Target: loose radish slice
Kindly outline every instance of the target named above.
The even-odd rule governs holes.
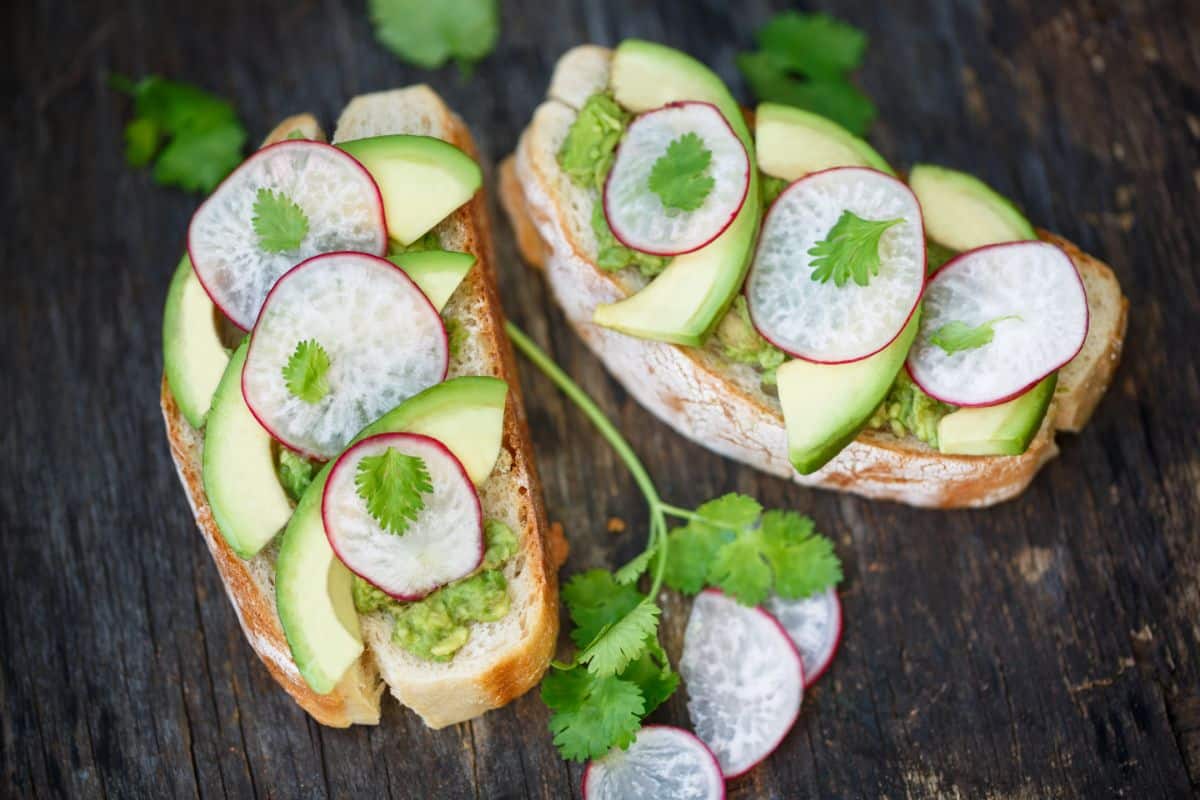
[[[799,651],[803,663],[806,688],[810,686],[825,672],[832,660],[841,637],[842,621],[841,605],[836,590],[832,587],[825,591],[805,599],[791,600],[772,595],[763,605],[783,627]]]
[[[842,363],[863,359],[886,347],[903,329],[921,297],[925,276],[925,245],[920,207],[910,189],[897,179],[868,168],[844,167],[811,174],[790,185],[774,202],[766,215],[746,289],[749,310],[754,324],[766,339],[795,357],[819,363]],[[851,280],[839,287],[834,280],[815,282],[810,249],[825,238],[846,210],[867,221],[902,220],[885,231],[879,241],[879,270],[864,287]]]
[[[604,191],[605,215],[616,238],[632,249],[658,255],[678,255],[700,249],[721,234],[735,218],[746,199],[750,180],[750,162],[744,145],[715,106],[701,102],[673,103],[641,115],[630,124],[618,149]],[[667,151],[672,142],[689,133],[695,133],[711,153],[711,160],[704,174],[712,179],[712,187],[698,208],[688,211],[665,206],[658,194],[650,188],[650,176],[655,164]]]
[[[1025,241],[980,247],[959,256],[941,268],[928,285],[920,330],[906,364],[914,380],[928,395],[956,406],[990,406],[1014,398],[1071,360],[1080,350],[1088,332],[1089,316],[1084,285],[1070,257],[1058,247],[1042,242]],[[993,339],[980,346],[948,353],[930,339],[948,323],[962,323],[971,328],[990,322]]]
[[[589,762],[584,774],[582,792],[584,800],[633,800],[639,798],[670,798],[674,800],[723,800],[725,796],[724,778],[716,758],[706,745],[690,732],[672,726],[650,725],[640,730],[634,743],[626,750],[615,748],[603,757]]]
[[[480,565],[485,550],[480,500],[461,463],[446,447],[432,437],[401,433],[372,436],[354,445],[338,458],[329,474],[322,498],[322,516],[327,538],[338,559],[352,571],[391,596],[405,601],[421,598],[442,585],[470,574]],[[433,490],[423,495],[424,507],[402,534],[392,533],[371,516],[356,484],[357,468],[364,457],[383,455],[389,449],[423,460]]]
[[[441,317],[416,285],[401,269],[381,258],[360,253],[329,253],[307,260],[281,277],[269,294],[253,332],[242,378],[242,389],[248,406],[264,427],[288,447],[317,458],[327,459],[337,455],[364,426],[419,392],[444,380],[448,366],[448,341]],[[328,357],[327,392],[318,398],[301,399],[290,391],[284,371],[301,343],[316,342]]]
[[[745,607],[715,590],[707,590],[696,597],[686,629],[680,671],[687,690],[689,715],[698,736],[712,749],[727,779],[743,774],[769,755],[791,729],[799,713],[804,684],[801,655],[777,620],[763,609]]]
[[[267,294],[278,278],[294,265],[316,254],[335,251],[356,251],[384,255],[387,245],[387,232],[380,191],[369,173],[352,157],[338,149],[320,142],[293,140],[269,146],[252,155],[226,178],[194,214],[188,232],[188,249],[195,271],[213,301],[243,331],[252,328]],[[298,206],[308,227],[298,246],[277,253],[265,250],[255,227],[256,207],[263,189]]]

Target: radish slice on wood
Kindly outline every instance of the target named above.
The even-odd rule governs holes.
[[[614,748],[602,758],[590,761],[584,773],[582,792],[584,800],[631,800],[635,798],[659,798],[675,800],[723,800],[725,796],[724,778],[716,758],[706,745],[690,732],[672,726],[648,725],[640,730],[634,743],[626,750]]]
[[[384,255],[387,247],[387,232],[380,192],[371,175],[355,159],[339,149],[319,142],[296,140],[277,143],[256,152],[225,179],[195,213],[188,230],[188,250],[195,272],[211,299],[232,322],[246,331],[253,326],[266,296],[278,278],[294,265],[319,253],[348,250]],[[279,201],[296,205],[304,223],[296,246],[278,251],[267,250],[255,223],[264,191]]]
[[[679,670],[687,689],[689,715],[698,736],[712,749],[727,779],[745,773],[775,750],[797,719],[803,694],[804,679],[801,655],[778,621],[763,609],[743,606],[716,590],[707,590],[696,597],[687,625]]]
[[[719,236],[736,217],[747,196],[750,179],[750,163],[745,146],[716,107],[705,102],[680,102],[639,115],[629,126],[619,146],[604,191],[605,216],[616,238],[627,247],[656,255],[677,255],[698,250]],[[711,187],[697,208],[688,210],[666,206],[658,193],[651,189],[651,172],[673,143],[689,133],[697,135],[712,158],[703,172],[704,179],[711,179]]]
[[[250,410],[271,434],[292,449],[322,460],[337,455],[361,429],[390,409],[445,378],[450,351],[442,318],[405,272],[384,259],[360,253],[330,253],[307,260],[281,277],[269,294],[253,332],[242,378],[242,390]],[[328,365],[324,373],[325,391],[307,397],[297,396],[287,382],[286,371],[301,346],[319,346]]]
[[[889,345],[904,328],[920,300],[925,278],[925,244],[920,206],[910,189],[896,178],[868,168],[844,167],[811,174],[789,185],[768,210],[745,289],[752,321],[765,338],[794,357],[820,363],[842,363],[864,359]],[[851,279],[840,286],[832,279],[823,282],[814,280],[813,256],[808,252],[828,236],[847,210],[867,221],[901,220],[884,231],[878,242],[879,268],[864,287]]]
[[[1057,246],[1042,242],[1026,241],[985,246],[962,254],[943,266],[928,284],[920,330],[906,364],[914,381],[929,395],[949,404],[968,407],[996,405],[1016,397],[1074,358],[1083,345],[1088,330],[1089,314],[1084,286],[1071,258]],[[949,352],[937,343],[953,330],[990,330],[990,342],[976,338],[965,343],[979,345]]]
[[[833,587],[807,598],[794,600],[772,595],[764,604],[765,609],[773,615],[786,631],[801,654],[803,664],[806,687],[810,686],[825,672],[832,660],[841,637],[842,625],[841,604],[836,591]]]
[[[465,577],[478,568],[484,554],[482,512],[477,492],[458,459],[440,441],[418,434],[379,434],[357,443],[338,458],[328,476],[322,499],[322,516],[326,535],[335,554],[350,570],[393,597],[405,601],[418,599],[447,583]],[[422,495],[424,505],[401,535],[386,529],[369,513],[366,500],[359,494],[356,477],[363,458],[384,455],[389,449],[405,456],[415,456],[423,462],[433,490]]]

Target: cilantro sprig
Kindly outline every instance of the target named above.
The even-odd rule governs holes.
[[[257,191],[253,209],[252,225],[259,241],[259,246],[267,253],[282,253],[297,249],[308,234],[309,226],[308,219],[301,207],[282,192],[261,188]]]
[[[499,33],[499,13],[498,0],[377,0],[369,0],[368,6],[377,39],[401,59],[426,69],[438,68],[453,58],[463,73],[468,73],[475,63],[490,53],[494,47]]]
[[[865,220],[847,209],[842,214],[824,238],[807,251],[813,258],[811,265],[814,271],[811,276],[813,281],[824,283],[832,279],[837,287],[842,288],[851,278],[859,286],[867,286],[871,277],[878,275],[880,266],[879,245],[885,231],[904,220],[898,218],[889,220]]]
[[[752,498],[730,493],[692,511],[665,503],[630,445],[585,392],[513,323],[507,323],[505,329],[517,348],[559,387],[596,426],[630,471],[649,506],[649,534],[646,549],[614,573],[599,568],[575,575],[560,592],[574,626],[570,636],[578,649],[568,662],[555,661],[542,683],[542,699],[551,710],[550,728],[563,758],[580,761],[601,756],[614,747],[626,748],[633,742],[644,718],[673,694],[680,682],[658,638],[661,610],[654,600],[664,584],[692,594],[709,585],[718,586],[743,603],[758,604],[772,591],[789,598],[808,596],[842,580],[841,566],[828,539],[815,533],[811,519],[789,511],[766,511]],[[635,585],[646,572],[650,577],[650,590],[644,594]],[[682,527],[668,529],[668,517],[684,521]]]
[[[756,33],[759,50],[738,54],[737,64],[752,92],[761,101],[771,101],[804,108],[833,120],[857,135],[864,135],[878,112],[873,102],[849,81],[849,75],[861,65],[867,42],[865,34],[855,27],[820,13],[809,14],[790,11],[778,14]]]
[[[649,189],[658,195],[665,208],[686,211],[693,211],[699,208],[712,190],[715,182],[713,177],[707,174],[712,160],[712,151],[707,148],[699,135],[693,132],[688,132],[671,141],[663,155],[658,158],[653,165],[648,180]]]
[[[282,371],[287,389],[294,396],[306,403],[315,404],[324,398],[331,389],[328,377],[328,372],[331,363],[327,351],[314,339],[300,341],[284,366]]]
[[[191,192],[209,193],[242,159],[242,151],[247,135],[231,104],[210,93],[190,84],[149,76],[137,82],[121,75],[112,75],[109,82],[112,87],[131,96],[134,101],[135,117],[127,125],[124,132],[126,162],[134,168],[146,166],[157,159],[153,169],[153,180],[164,186],[176,186]]]
[[[368,513],[386,530],[397,535],[403,535],[425,506],[423,495],[433,491],[432,480],[423,459],[388,447],[382,453],[363,457],[356,467],[355,482],[357,493],[365,503]]]
[[[1022,319],[1017,315],[1008,315],[995,318],[973,326],[958,320],[948,322],[938,327],[930,336],[930,342],[939,347],[948,355],[985,346],[994,340],[994,326],[1000,322],[1013,319]]]

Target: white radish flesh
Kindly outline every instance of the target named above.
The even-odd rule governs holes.
[[[915,382],[928,394],[951,405],[972,407],[996,405],[1018,396],[1075,357],[1082,346],[1088,331],[1089,314],[1084,286],[1070,257],[1057,246],[1042,242],[1026,241],[986,246],[964,253],[942,267],[930,282],[926,292],[920,329],[906,366]],[[993,340],[979,346],[950,353],[932,341],[935,333],[953,321],[972,328],[989,323]]]
[[[584,800],[633,800],[637,798],[670,798],[674,800],[722,800],[725,796],[724,778],[715,756],[703,742],[690,732],[670,726],[652,725],[643,727],[638,733],[636,741],[626,750],[615,748],[603,757],[589,762],[584,774],[582,792]]]
[[[717,591],[709,589],[696,597],[686,628],[680,671],[689,696],[688,712],[697,734],[715,754],[727,779],[743,774],[772,753],[794,724],[800,709],[804,684],[801,655],[779,623],[763,609],[745,607]]]
[[[380,434],[357,443],[340,456],[329,473],[322,500],[322,516],[327,537],[338,559],[354,572],[389,595],[402,600],[417,600],[443,585],[466,576],[478,568],[485,552],[480,501],[475,489],[458,459],[440,442],[424,435],[403,434]],[[381,455],[389,449],[423,460],[433,490],[423,496],[424,507],[401,535],[384,528],[369,512],[356,484],[357,467],[364,457]]]
[[[842,615],[840,602],[836,590],[832,588],[804,599],[785,599],[773,594],[764,604],[764,608],[773,615],[783,627],[799,651],[803,662],[806,687],[810,687],[825,672],[832,660],[840,640],[842,628]]]
[[[387,232],[380,192],[372,177],[354,158],[334,147],[318,142],[295,140],[278,143],[256,152],[228,176],[194,214],[188,230],[188,249],[196,274],[215,304],[238,326],[247,331],[253,326],[265,297],[278,278],[294,265],[319,253],[349,250],[381,255],[387,251]],[[260,190],[276,193],[299,206],[307,223],[307,231],[296,249],[270,253],[263,248],[253,223]]]
[[[360,253],[331,253],[308,260],[287,273],[270,292],[254,330],[243,374],[242,387],[248,407],[270,433],[290,448],[323,460],[337,455],[361,429],[392,408],[445,378],[449,353],[444,323],[423,293],[402,270],[384,259]],[[299,343],[313,340],[328,354],[328,393],[313,403],[294,395],[289,389],[283,372]]]
[[[869,168],[842,167],[808,175],[789,186],[768,209],[745,290],[752,321],[765,338],[792,356],[819,363],[843,363],[863,359],[886,347],[903,329],[919,302],[925,279],[925,243],[920,208],[911,190],[897,179]],[[828,235],[846,210],[867,221],[902,220],[884,231],[878,245],[879,271],[862,287],[851,279],[839,287],[834,280],[814,281],[811,249]]]
[[[744,145],[715,106],[700,102],[672,103],[641,115],[630,124],[618,149],[604,192],[605,215],[616,238],[632,249],[659,255],[677,255],[698,250],[719,236],[735,218],[746,199],[750,180],[750,162]],[[667,151],[672,142],[688,133],[695,133],[712,155],[705,174],[713,180],[712,187],[699,207],[690,211],[665,206],[659,195],[650,188],[650,176],[655,164]]]

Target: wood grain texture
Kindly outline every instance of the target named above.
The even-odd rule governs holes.
[[[1061,233],[1114,265],[1133,307],[1124,365],[1088,429],[1061,441],[1063,453],[1019,500],[984,512],[927,512],[810,490],[754,475],[679,439],[629,400],[568,330],[542,285],[518,265],[510,229],[497,217],[507,311],[549,349],[629,434],[668,499],[690,505],[731,489],[810,513],[835,540],[846,565],[846,637],[832,669],[808,695],[799,725],[773,759],[731,785],[731,797],[1187,797],[1200,790],[1200,441],[1194,417],[1200,398],[1196,343],[1200,307],[1200,6],[1195,2],[862,0],[811,4],[865,27],[873,40],[860,81],[882,108],[872,139],[898,166],[929,159],[974,172],[1017,200],[1037,224]],[[468,81],[449,68],[427,74],[403,65],[374,43],[361,1],[164,3],[100,0],[84,4],[26,2],[0,11],[0,304],[0,771],[0,796],[102,797],[567,797],[578,792],[581,769],[558,760],[536,695],[470,723],[431,733],[412,715],[389,703],[380,728],[327,731],[306,720],[247,647],[173,475],[157,409],[161,305],[195,198],[160,188],[123,165],[121,131],[129,104],[105,86],[105,72],[156,73],[197,82],[234,99],[255,140],[283,115],[309,109],[328,124],[351,95],[427,80],[466,118],[491,164],[508,153],[545,89],[550,64],[572,44],[638,35],[674,44],[704,58],[740,91],[733,56],[780,3],[656,2],[505,0],[502,42]],[[563,522],[573,545],[565,573],[623,561],[640,549],[646,517],[633,483],[600,438],[542,377],[526,367],[523,380],[551,517]],[[666,597],[666,642],[678,656],[686,605]],[[679,694],[654,719],[685,723],[684,697]],[[629,522],[625,534],[606,533],[610,515]]]

